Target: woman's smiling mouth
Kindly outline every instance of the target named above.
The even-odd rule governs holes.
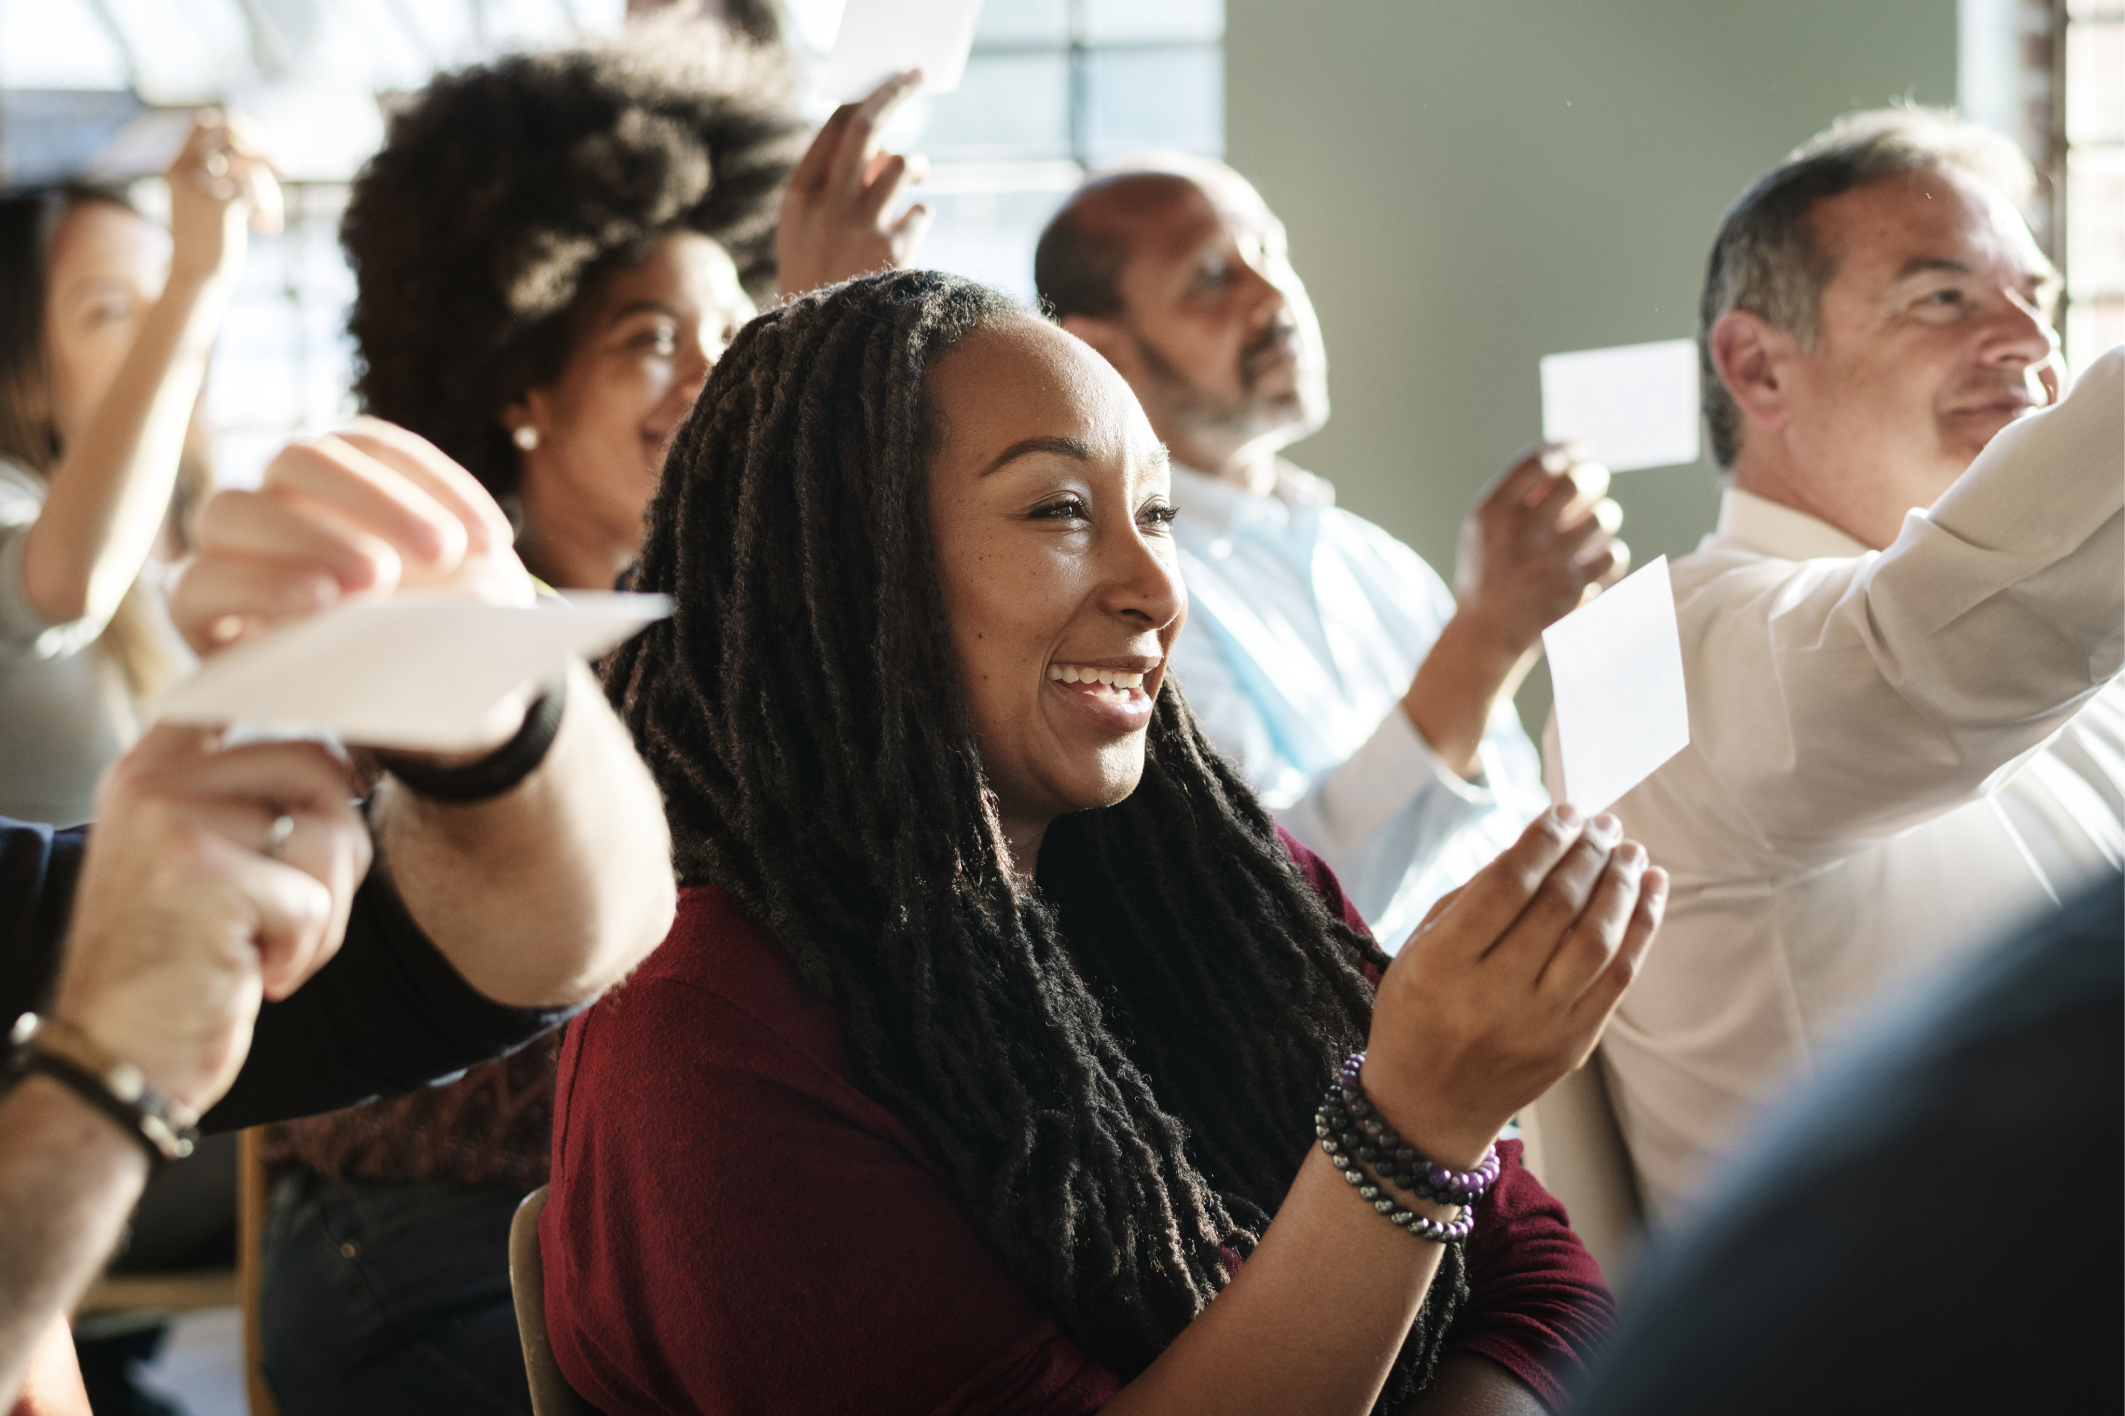
[[[1049,664],[1047,672],[1049,681],[1078,686],[1079,693],[1117,703],[1128,703],[1143,696],[1141,691],[1145,673],[1088,666]]]
[[[1148,724],[1154,704],[1146,680],[1155,688],[1155,678],[1161,659],[1128,659],[1116,664],[1050,663],[1045,671],[1049,687],[1062,694],[1077,709],[1086,713],[1106,731],[1133,732]]]

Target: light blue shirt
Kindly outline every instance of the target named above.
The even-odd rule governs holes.
[[[1450,590],[1414,551],[1371,523],[1335,507],[1330,483],[1280,461],[1276,489],[1265,497],[1177,465],[1173,470],[1174,534],[1190,599],[1189,620],[1171,655],[1171,667],[1210,740],[1241,769],[1282,825],[1329,864],[1386,949],[1397,950],[1434,902],[1490,860],[1548,805],[1538,756],[1510,702],[1501,703],[1480,748],[1480,777],[1468,782],[1441,762],[1400,706],[1414,673],[1456,608]]]

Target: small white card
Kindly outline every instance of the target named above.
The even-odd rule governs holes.
[[[1685,339],[1546,355],[1540,361],[1544,439],[1550,441],[1578,441],[1586,446],[1592,459],[1617,472],[1695,462],[1700,451],[1699,364],[1695,340]]]
[[[1552,684],[1562,770],[1561,797],[1588,815],[1604,811],[1690,743],[1688,710],[1676,612],[1666,556],[1660,556],[1548,628],[1542,633]]]
[[[848,0],[829,60],[820,76],[820,90],[837,105],[859,101],[891,75],[915,68],[923,70],[922,93],[945,93],[957,90],[966,68],[982,0]]]
[[[465,750],[491,740],[508,725],[494,721],[516,689],[558,673],[571,655],[595,657],[670,612],[665,596],[585,593],[526,607],[498,606],[464,598],[409,592],[346,605],[268,631],[207,659],[196,673],[164,695],[154,714],[159,720],[206,725],[237,723],[277,733],[324,733],[365,746],[432,751]]]

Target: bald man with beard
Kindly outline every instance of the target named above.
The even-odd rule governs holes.
[[[1176,156],[1095,177],[1073,195],[1040,237],[1035,283],[1050,315],[1108,359],[1130,384],[1172,457],[1175,530],[1191,613],[1170,660],[1208,737],[1249,779],[1282,825],[1330,863],[1386,948],[1397,949],[1435,900],[1493,857],[1546,805],[1538,758],[1511,703],[1547,626],[1628,565],[1605,471],[1556,446],[1531,449],[1485,489],[1461,530],[1457,582],[1451,590],[1410,547],[1336,504],[1332,484],[1285,461],[1280,450],[1322,427],[1328,415],[1326,362],[1317,318],[1286,250],[1284,228],[1248,182],[1222,163]]]

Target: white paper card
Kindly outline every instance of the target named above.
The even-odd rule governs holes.
[[[339,607],[272,630],[210,657],[195,674],[165,695],[155,713],[160,720],[207,725],[238,723],[275,732],[324,733],[367,746],[432,751],[465,750],[490,740],[507,725],[492,721],[516,689],[559,672],[570,655],[597,656],[670,611],[664,596],[584,593],[525,607],[499,606],[462,598],[410,592]]]
[[[1553,689],[1565,800],[1590,815],[1607,809],[1689,743],[1688,711],[1676,613],[1666,557],[1659,557],[1600,594],[1595,600],[1557,621],[1542,633]]]
[[[982,0],[848,0],[833,49],[819,81],[822,94],[837,104],[858,101],[893,74],[920,67],[924,76],[920,93],[947,93],[958,89],[966,67]]]
[[[1577,441],[1588,447],[1591,458],[1615,472],[1695,462],[1699,455],[1698,353],[1694,340],[1683,339],[1543,356],[1540,362],[1544,440]]]

